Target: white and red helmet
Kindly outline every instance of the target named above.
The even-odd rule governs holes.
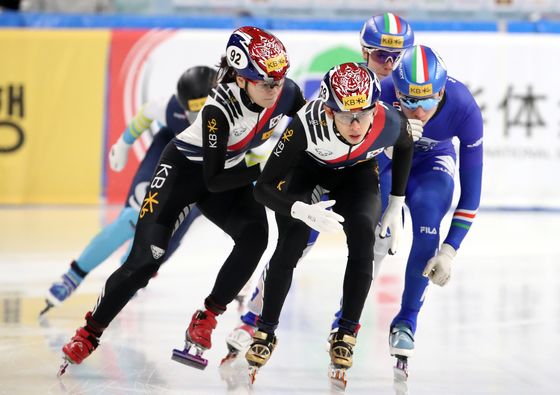
[[[226,50],[226,56],[228,64],[236,70],[238,75],[250,80],[262,80],[269,83],[280,80],[284,78],[289,68],[289,59],[285,48],[282,42],[272,34],[262,29],[256,27],[246,26],[234,31],[231,35],[228,42]]]
[[[375,105],[379,98],[381,93],[381,88],[379,80],[373,71],[372,71],[365,65],[352,62],[341,64],[330,69],[325,75],[321,84],[319,97],[327,106],[335,111],[343,111],[362,110],[371,108]]]

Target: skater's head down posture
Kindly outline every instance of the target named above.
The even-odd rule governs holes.
[[[208,97],[195,121],[167,145],[159,161],[140,209],[135,237],[129,257],[123,265],[110,276],[94,310],[86,315],[86,323],[63,349],[67,362],[80,363],[96,348],[102,332],[139,289],[146,286],[153,273],[157,271],[168,249],[170,239],[176,227],[182,221],[184,208],[195,204],[206,217],[218,226],[234,240],[234,246],[218,273],[213,289],[204,301],[204,308],[195,312],[186,333],[186,349],[174,351],[174,359],[201,368],[206,366],[207,361],[201,357],[202,352],[211,346],[211,333],[216,325],[216,318],[237,295],[252,275],[268,243],[268,226],[264,207],[255,201],[253,194],[253,183],[261,173],[258,165],[248,167],[245,163],[245,155],[250,149],[260,146],[272,136],[274,127],[284,115],[294,116],[305,102],[300,90],[293,81],[285,78],[289,65],[288,57],[284,46],[277,37],[257,27],[242,27],[233,32],[225,48],[227,63],[221,71],[222,79]],[[197,350],[194,355],[188,352],[191,347]]]
[[[283,304],[290,287],[293,271],[307,244],[311,228],[323,232],[344,230],[347,239],[348,257],[344,279],[343,306],[340,327],[331,344],[332,378],[338,382],[344,381],[344,371],[351,366],[357,325],[372,279],[374,231],[381,212],[375,156],[390,146],[394,147],[394,174],[391,200],[392,207],[382,221],[385,232],[388,226],[393,234],[399,234],[401,226],[401,209],[413,151],[413,143],[408,122],[397,110],[379,101],[379,82],[376,76],[367,66],[354,63],[345,63],[331,69],[324,77],[319,98],[308,103],[298,112],[277,143],[256,185],[255,195],[258,200],[276,212],[279,237],[276,249],[270,261],[264,289],[264,305],[251,346],[246,356],[254,379],[257,369],[266,363],[276,344],[275,332]],[[330,191],[330,201],[311,204],[312,191],[318,185]],[[396,244],[390,247],[396,251]]]
[[[391,323],[389,338],[390,353],[398,358],[395,372],[398,379],[407,379],[407,358],[413,355],[415,345],[414,340],[418,315],[424,302],[429,279],[440,287],[448,283],[454,258],[475,217],[480,202],[483,158],[483,125],[481,111],[467,87],[459,81],[447,75],[447,69],[441,57],[430,47],[418,45],[405,50],[397,62],[391,78],[382,82],[382,99],[401,109],[407,118],[420,120],[424,124],[423,133],[416,142],[413,163],[405,196],[412,220],[413,243],[408,257],[405,283],[400,310]],[[446,235],[440,225],[452,202],[457,163],[461,188],[459,200]],[[390,161],[380,159],[380,180],[382,195],[387,196],[391,176]],[[453,139],[459,140],[459,157],[457,161]]]
[[[402,18],[397,15],[390,13],[386,13],[374,16],[365,21],[360,32],[360,41],[362,49],[362,55],[369,68],[373,70],[381,80],[390,75],[394,64],[402,51],[410,47],[414,44],[414,34],[409,24]]]
[[[395,65],[395,69],[392,75],[393,85],[402,110],[406,117],[410,119],[417,119],[421,121],[425,124],[436,112],[445,92],[445,88],[447,81],[447,69],[445,64],[441,58],[433,49],[421,45],[417,45],[404,52]]]
[[[358,144],[364,139],[370,128],[377,109],[376,105],[381,92],[380,84],[376,74],[366,67],[357,67],[351,62],[332,69],[325,75],[321,84],[319,96],[323,102],[326,115],[334,122],[334,126],[342,138],[351,145]]]

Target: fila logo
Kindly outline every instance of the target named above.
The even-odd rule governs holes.
[[[150,246],[153,258],[157,260],[163,256],[165,252],[165,250],[161,249],[161,248],[154,245],[152,245]]]
[[[420,228],[420,232],[422,235],[422,233],[426,234],[435,235],[437,234],[437,229],[434,227],[421,226]]]
[[[283,114],[282,113],[277,116],[270,119],[269,124],[269,128],[271,129],[275,127],[279,122],[283,116]]]

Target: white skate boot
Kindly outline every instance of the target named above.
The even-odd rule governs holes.
[[[234,389],[241,386],[245,386],[249,384],[247,374],[248,365],[245,358],[237,358],[246,352],[252,343],[252,338],[255,331],[254,327],[243,323],[228,334],[226,339],[226,343],[228,350],[228,354],[221,361],[219,369],[221,379],[227,383],[228,389]]]
[[[248,349],[252,342],[252,339],[255,332],[255,328],[249,325],[243,323],[239,326],[229,333],[226,339],[226,344],[228,348],[228,354],[222,360],[221,364],[223,364],[229,360],[237,357],[241,353],[245,353]]]

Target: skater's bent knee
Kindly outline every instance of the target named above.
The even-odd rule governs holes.
[[[268,240],[268,229],[267,225],[259,222],[252,222],[245,225],[239,237],[235,240],[238,242],[242,241],[246,241],[251,243],[252,248],[265,250],[267,246]]]

